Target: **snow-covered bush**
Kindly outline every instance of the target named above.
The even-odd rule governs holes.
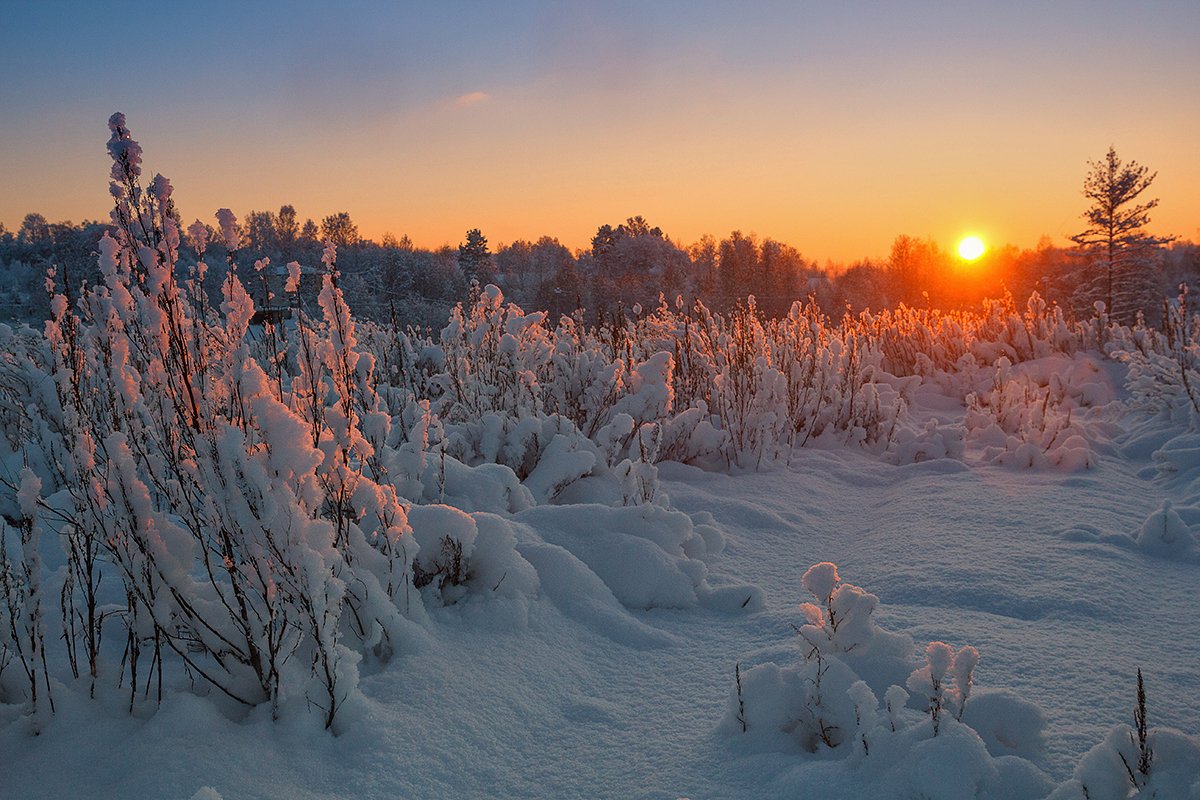
[[[964,459],[967,431],[962,423],[944,424],[935,419],[930,419],[922,429],[906,425],[897,427],[891,438],[885,458],[890,463],[900,465],[944,458],[958,460]]]
[[[118,113],[109,120],[114,234],[99,242],[102,283],[81,290],[47,281],[52,313],[42,338],[9,350],[0,372],[14,431],[3,461],[26,457],[31,465],[3,503],[20,505],[19,536],[5,532],[0,564],[5,603],[2,667],[14,652],[31,679],[21,694],[35,710],[41,701],[32,670],[40,669],[47,690],[45,611],[37,536],[49,524],[67,557],[61,588],[62,637],[72,675],[86,675],[92,694],[107,671],[128,687],[130,709],[168,686],[190,681],[202,692],[219,692],[239,704],[318,709],[327,728],[356,690],[359,660],[384,657],[403,644],[409,622],[424,618],[417,582],[443,565],[448,540],[465,564],[446,584],[466,583],[469,569],[488,577],[498,566],[512,571],[511,586],[522,585],[514,540],[500,537],[483,549],[445,533],[422,552],[408,520],[407,495],[455,492],[456,462],[447,470],[444,439],[429,406],[410,400],[394,426],[390,397],[379,394],[375,355],[362,349],[340,289],[335,247],[326,246],[317,319],[295,310],[295,325],[253,324],[255,306],[234,269],[240,236],[235,215],[223,208],[216,216],[229,255],[219,303],[213,305],[201,285],[207,267],[204,225],[191,226],[200,262],[185,272],[179,263],[180,230],[169,181],[159,175],[143,187],[140,148]],[[532,502],[517,482],[501,475],[472,488],[490,509],[507,492],[512,511]],[[106,652],[101,640],[115,624],[123,630],[124,652]]]
[[[980,658],[975,647],[965,646],[955,653],[952,647],[942,642],[935,641],[928,644],[925,653],[926,663],[912,672],[906,683],[908,690],[927,700],[927,708],[932,724],[934,736],[938,736],[943,711],[949,711],[961,722],[971,691],[974,669]]]
[[[575,467],[548,484],[544,472],[531,488],[540,501],[551,499],[579,477],[611,475],[625,462],[636,463],[644,448],[635,432],[652,423],[660,433],[656,456],[708,465],[753,467],[774,462],[795,447],[826,435],[854,444],[874,445],[888,435],[901,411],[901,399],[873,383],[879,371],[878,347],[855,325],[833,326],[814,304],[796,303],[787,319],[764,320],[752,300],[725,317],[697,303],[692,308],[661,306],[635,322],[620,316],[604,317],[596,328],[586,328],[579,317],[562,317],[553,327],[543,313],[529,314],[504,300],[498,288],[486,286],[457,308],[437,339],[411,331],[373,332],[371,341],[378,363],[410,365],[381,373],[391,385],[376,389],[396,411],[396,401],[425,401],[447,431],[448,454],[470,465],[498,463],[510,466],[525,483],[552,454],[556,473],[564,469],[566,452]]]
[[[811,566],[800,583],[816,600],[799,606],[806,622],[795,629],[803,642],[800,662],[792,664],[763,663],[744,669],[740,664],[721,729],[744,749],[820,754],[824,758],[839,758],[889,784],[909,785],[915,796],[949,798],[1009,796],[1035,798],[1045,796],[1052,784],[1038,768],[1005,752],[990,752],[988,743],[970,726],[975,670],[980,654],[970,645],[955,650],[943,642],[930,642],[924,650],[924,663],[914,668],[915,646],[909,637],[881,630],[872,619],[879,597],[842,581],[835,564],[824,562]],[[1022,744],[1021,756],[1036,756],[1042,718],[1026,713],[1029,704],[1000,693],[991,693],[983,718],[993,726],[1005,724]],[[898,663],[907,673],[907,690],[893,681]]]
[[[1118,800],[1160,798],[1194,798],[1200,796],[1200,740],[1173,729],[1148,727],[1143,677],[1140,668],[1137,674],[1137,695],[1133,713],[1133,726],[1117,725],[1096,745],[1083,756],[1074,770],[1073,777],[1052,793],[1047,800]]]
[[[373,326],[368,345],[381,365],[376,391],[395,415],[410,401],[425,402],[445,429],[446,454],[470,466],[494,463],[509,466],[540,502],[555,501],[566,487],[585,478],[624,481],[623,463],[638,460],[634,431],[651,422],[660,430],[657,458],[685,461],[710,468],[758,468],[785,459],[794,447],[815,444],[858,445],[900,464],[941,457],[963,459],[967,443],[982,445],[988,461],[1086,468],[1095,458],[1072,412],[1112,399],[1102,380],[1086,373],[1089,359],[1074,357],[1085,350],[1116,349],[1120,343],[1154,341],[1148,333],[1114,326],[1103,317],[1073,323],[1035,294],[1020,311],[1010,297],[984,303],[981,310],[948,312],[903,307],[831,321],[814,302],[796,302],[784,318],[764,319],[752,298],[723,316],[696,302],[689,306],[661,298],[658,307],[644,315],[601,314],[595,327],[586,327],[581,314],[554,320],[506,302],[498,288],[486,285],[456,309],[438,336]],[[909,420],[914,387],[926,384],[966,405],[967,429],[947,421]],[[1062,377],[1043,364],[1075,364]]]
[[[517,539],[509,523],[502,518],[486,513],[469,514],[448,506],[429,505],[410,508],[409,518],[419,550],[413,565],[413,586],[426,592],[437,604],[454,604],[468,595],[497,593],[508,597],[533,595],[538,587],[537,573],[516,552]]]
[[[27,694],[32,711],[36,715],[53,704],[46,654],[46,625],[41,556],[39,547],[43,526],[38,506],[42,481],[26,467],[21,472],[17,495],[19,513],[15,527],[0,519],[0,679],[10,662],[17,662],[23,679],[21,689]],[[0,681],[0,701],[5,694],[4,684]],[[43,699],[39,704],[39,684]]]
[[[1010,294],[998,300],[985,300],[980,311],[946,311],[903,306],[874,313],[865,310],[855,321],[857,328],[878,342],[882,352],[882,365],[889,373],[900,376],[956,372],[966,361],[989,368],[1002,356],[1015,364],[1056,354],[1072,355],[1080,350],[1100,349],[1097,343],[1106,338],[1101,329],[1108,331],[1108,321],[1068,322],[1060,306],[1049,306],[1036,292],[1028,298],[1024,310],[1019,310]]]
[[[1134,406],[1180,416],[1187,421],[1200,413],[1200,316],[1190,308],[1187,285],[1181,285],[1177,301],[1173,303],[1164,302],[1162,332],[1141,328],[1127,331],[1113,342],[1112,355],[1128,365],[1126,384]]]
[[[977,404],[1000,385],[977,387],[979,373],[994,374],[997,363],[1022,364],[1040,359],[1069,357],[1099,341],[1110,342],[1137,337],[1111,325],[1099,334],[1103,320],[1070,324],[1059,310],[1034,295],[1020,313],[1010,298],[985,303],[981,312],[946,312],[904,308],[830,321],[814,303],[795,303],[785,319],[763,320],[752,299],[724,317],[696,302],[690,309],[661,302],[656,311],[634,321],[607,317],[606,327],[584,332],[578,321],[565,319],[551,334],[558,339],[565,330],[581,344],[555,347],[560,352],[607,352],[610,361],[595,391],[617,410],[637,380],[634,374],[669,352],[670,403],[663,405],[664,456],[713,466],[713,454],[725,465],[760,466],[780,458],[795,446],[830,438],[879,450],[897,443],[891,458],[902,463],[929,457],[962,457],[954,436],[936,442],[923,435],[923,427],[902,424],[910,403],[908,376],[917,376],[964,400],[974,391]],[[1060,382],[1062,393],[1078,406],[1091,406],[1111,398],[1081,366]],[[1055,442],[1050,462],[1086,462],[1077,440],[1068,449]],[[590,415],[589,437],[605,423],[604,411]],[[1046,376],[1040,384],[1053,380],[1049,370],[1022,370]],[[704,435],[679,436],[685,430]],[[651,421],[644,412],[637,421]]]
[[[1164,501],[1163,505],[1156,511],[1149,515],[1135,537],[1136,544],[1147,553],[1167,558],[1189,556],[1194,550],[1196,545],[1195,538],[1189,526],[1174,509],[1170,501]]]
[[[983,446],[983,458],[994,463],[1025,467],[1055,466],[1068,470],[1086,469],[1096,461],[1083,429],[1076,418],[1087,407],[1099,401],[1104,390],[1097,387],[1096,368],[1087,360],[1071,361],[1060,357],[1015,366],[1004,356],[997,360],[990,390],[970,393],[967,397],[966,425],[971,439]]]

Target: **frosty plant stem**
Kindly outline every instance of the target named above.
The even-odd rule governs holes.
[[[739,709],[737,717],[743,733],[747,732],[747,724],[741,676],[740,662],[735,662],[735,678]]]
[[[29,689],[30,709],[35,716],[39,711],[38,678],[42,679],[50,712],[54,710],[45,651],[45,623],[42,604],[41,559],[38,549],[42,526],[37,518],[37,504],[42,482],[26,467],[22,471],[17,495],[20,512],[17,528],[19,536],[20,559],[15,566],[7,551],[5,523],[0,520],[0,591],[4,604],[1,630],[9,630],[9,643],[14,647]]]
[[[1136,773],[1122,753],[1121,759],[1129,776],[1130,781],[1134,788],[1140,788],[1145,785],[1149,776],[1154,755],[1147,742],[1148,734],[1146,708],[1146,698],[1142,673],[1139,667],[1137,673],[1137,681],[1136,704],[1134,711],[1134,732],[1130,732],[1130,743],[1136,747],[1137,754]]]

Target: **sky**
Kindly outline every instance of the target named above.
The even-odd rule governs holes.
[[[640,214],[681,244],[738,230],[786,241],[819,262],[884,256],[897,234],[930,237],[948,249],[965,233],[1032,248],[1044,234],[1060,246],[1083,227],[1081,189],[1088,165],[1114,146],[1120,155],[1158,171],[1151,231],[1200,241],[1200,6],[1198,2],[758,2],[309,2],[99,3],[5,0],[0,37],[0,221],[13,231],[31,210],[53,221],[107,218],[107,116],[120,110],[145,151],[145,168],[170,177],[185,222],[227,206],[239,214],[293,204],[303,220],[347,210],[366,237],[407,234],[421,247],[457,243],[478,226],[493,245],[550,234],[571,247],[586,247],[597,226]]]

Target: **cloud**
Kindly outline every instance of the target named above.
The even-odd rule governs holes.
[[[489,100],[491,96],[486,93],[481,91],[476,91],[458,96],[453,102],[455,106],[461,107],[465,107]]]

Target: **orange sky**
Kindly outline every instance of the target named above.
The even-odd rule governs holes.
[[[1158,171],[1152,230],[1200,240],[1200,52],[1191,35],[1200,28],[1200,3],[978,5],[921,3],[829,9],[804,3],[767,3],[738,14],[721,4],[630,5],[620,13],[584,3],[522,5],[519,12],[364,7],[333,19],[318,5],[298,4],[295,19],[229,18],[229,36],[209,27],[220,14],[145,10],[148,32],[177,39],[163,70],[133,64],[114,71],[103,17],[81,21],[88,35],[56,30],[51,13],[22,7],[0,37],[7,80],[2,83],[0,220],[12,231],[29,210],[54,220],[102,217],[107,211],[106,118],[122,110],[145,150],[146,167],[170,177],[187,221],[227,205],[240,215],[292,202],[303,219],[347,210],[366,237],[406,233],[419,245],[458,244],[467,228],[480,227],[493,244],[550,234],[572,247],[585,247],[597,226],[640,214],[684,244],[737,229],[790,242],[812,259],[844,261],[885,254],[897,233],[931,237],[949,249],[964,232],[1032,248],[1044,233],[1060,244],[1082,227],[1080,190],[1089,159],[1099,159],[1109,147]]]

